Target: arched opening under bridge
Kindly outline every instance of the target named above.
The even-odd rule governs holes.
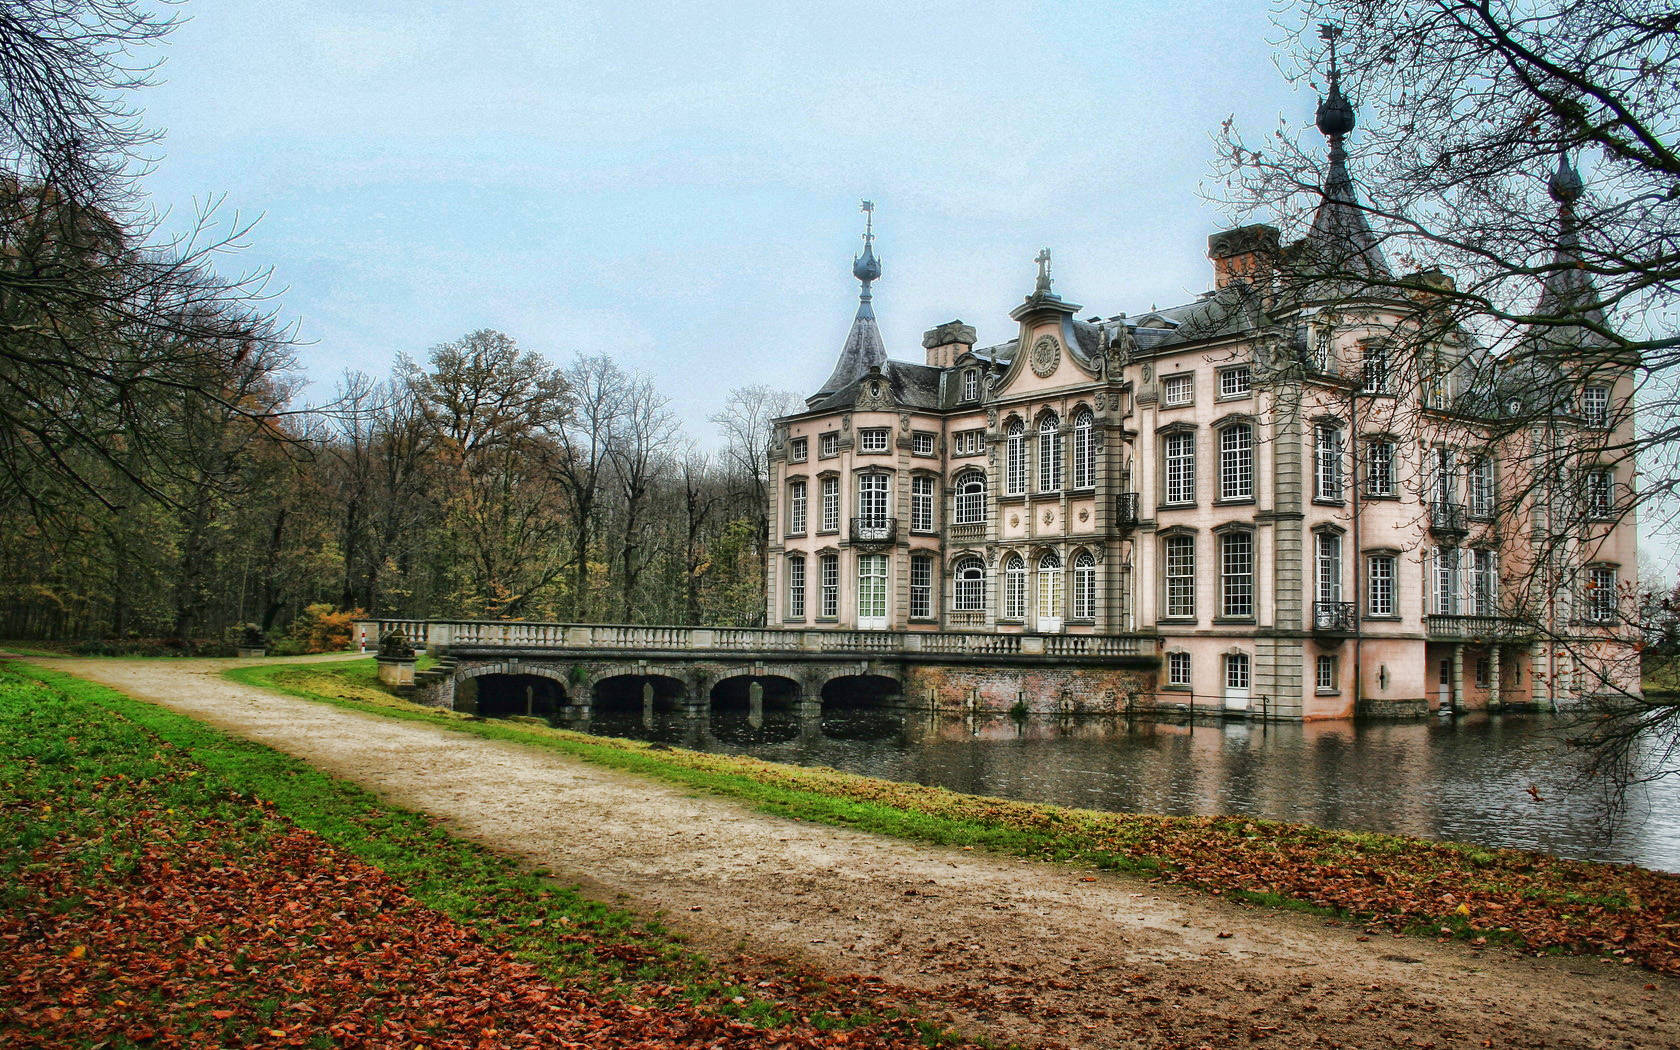
[[[730,744],[744,745],[788,742],[798,737],[800,727],[797,703],[801,695],[801,686],[795,679],[774,675],[735,675],[719,680],[711,690],[712,709],[710,731],[717,740]]]
[[[476,702],[476,712],[480,717],[501,718],[524,716],[553,720],[562,714],[568,700],[562,683],[539,674],[481,674],[457,683],[458,699]]]
[[[654,674],[624,674],[606,678],[597,682],[592,690],[592,706],[597,712],[630,711],[642,713],[650,700],[653,714],[667,714],[674,710],[687,693],[685,682],[673,677]]]
[[[902,736],[905,731],[905,711],[901,684],[894,678],[868,674],[836,677],[825,684],[822,691],[821,733],[830,739],[869,742],[884,741]]]

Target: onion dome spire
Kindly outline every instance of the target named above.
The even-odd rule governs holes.
[[[852,272],[862,285],[858,307],[853,324],[834,370],[822,388],[807,401],[813,403],[822,397],[836,393],[865,375],[871,370],[885,365],[887,357],[872,308],[871,284],[880,277],[882,269],[872,249],[874,237],[872,226],[874,203],[865,199],[860,208],[866,215],[863,252],[854,257]]]
[[[1597,291],[1584,265],[1575,209],[1585,190],[1584,181],[1564,152],[1548,181],[1548,193],[1558,205],[1559,227],[1554,256],[1544,278],[1536,312],[1547,319],[1578,317],[1592,325],[1602,326],[1607,322]],[[1547,342],[1577,348],[1608,344],[1602,334],[1583,326],[1565,325],[1546,333]]]
[[[1329,90],[1319,102],[1316,113],[1316,126],[1329,139],[1328,166],[1318,208],[1307,240],[1320,265],[1331,271],[1352,271],[1364,276],[1387,277],[1391,274],[1361,206],[1347,168],[1346,138],[1356,127],[1355,109],[1342,91],[1335,42],[1344,32],[1338,25],[1320,25],[1320,35],[1329,48]]]

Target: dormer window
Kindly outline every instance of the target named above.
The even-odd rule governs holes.
[[[859,430],[858,451],[863,454],[880,454],[888,451],[889,428],[868,428]]]
[[[978,369],[970,369],[962,372],[961,385],[961,398],[963,402],[978,401],[980,394],[980,377]]]

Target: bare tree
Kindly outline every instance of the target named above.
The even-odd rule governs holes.
[[[647,505],[651,493],[670,464],[669,457],[679,438],[678,423],[668,409],[669,401],[657,392],[650,376],[638,375],[629,378],[624,394],[624,409],[617,420],[616,433],[609,444],[608,453],[624,510],[622,531],[618,545],[620,617],[625,624],[644,620],[637,602],[640,578],[647,560]]]
[[[601,490],[625,414],[628,379],[609,356],[578,356],[564,369],[569,388],[564,423],[559,427],[554,452],[549,461],[549,470],[570,498],[573,575],[570,600],[573,619],[587,622],[598,613],[590,584],[590,555],[595,536]]]

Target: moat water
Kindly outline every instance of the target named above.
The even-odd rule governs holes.
[[[1680,871],[1680,776],[1633,787],[1616,807],[1603,790],[1581,780],[1561,722],[1538,715],[1477,715],[1412,723],[1261,725],[1235,722],[1183,725],[1107,718],[973,717],[890,709],[825,710],[821,719],[802,720],[792,711],[767,708],[759,719],[738,708],[688,718],[680,711],[598,710],[585,725],[573,726],[595,734],[655,741],[698,750],[749,755],[784,763],[826,767],[894,780],[941,786],[961,792],[1114,811],[1172,814],[1244,814],[1338,828],[1390,832],[1491,846],[1530,848],[1566,856]]]

